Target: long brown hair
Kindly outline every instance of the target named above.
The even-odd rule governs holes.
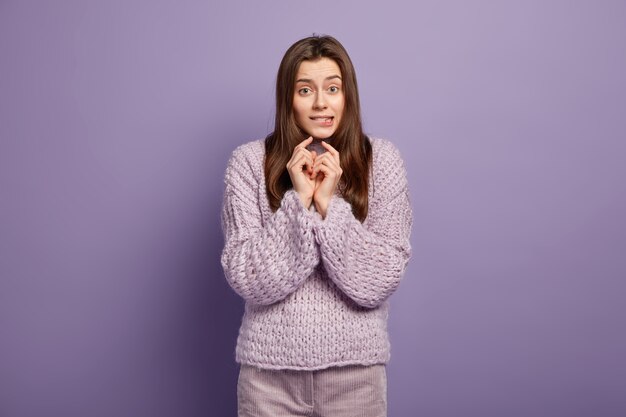
[[[313,61],[323,58],[333,59],[340,68],[343,83],[344,99],[344,108],[340,124],[333,135],[332,146],[340,153],[340,162],[343,172],[339,186],[342,196],[351,204],[353,213],[361,222],[367,217],[368,207],[368,189],[369,173],[372,160],[372,150],[370,142],[362,129],[359,97],[354,67],[345,49],[337,40],[330,36],[312,36],[297,41],[287,50],[282,60],[278,71],[276,85],[276,110],[274,131],[265,138],[265,174],[267,195],[273,212],[278,209],[285,192],[293,187],[286,165],[289,160],[296,145],[307,137],[306,133],[297,126],[293,110],[293,100],[297,71],[302,61],[309,60]]]

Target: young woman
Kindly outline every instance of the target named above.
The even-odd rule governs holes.
[[[238,416],[386,416],[386,367],[391,356],[387,330],[388,298],[398,286],[411,254],[409,239],[412,220],[405,169],[398,150],[387,140],[367,137],[362,130],[359,99],[354,68],[346,51],[338,41],[328,36],[313,36],[298,41],[287,50],[278,70],[276,90],[276,115],[274,131],[264,139],[243,144],[233,152],[226,171],[222,223],[225,240],[221,261],[228,282],[245,301],[245,310],[236,346],[236,361],[241,364],[238,385]]]

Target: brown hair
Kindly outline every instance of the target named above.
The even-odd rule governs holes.
[[[274,131],[265,140],[265,173],[267,194],[272,210],[276,212],[286,191],[293,187],[286,165],[290,158],[296,145],[307,137],[306,133],[297,126],[293,110],[293,100],[297,71],[302,61],[309,60],[313,61],[323,58],[333,59],[340,68],[343,83],[344,99],[344,108],[341,121],[333,136],[332,145],[340,153],[340,164],[343,172],[339,186],[343,197],[351,204],[353,213],[361,222],[367,217],[368,207],[368,188],[369,174],[372,158],[372,150],[370,142],[362,129],[359,97],[354,67],[345,49],[337,40],[330,36],[311,36],[296,42],[287,50],[280,64],[276,84],[276,110]]]

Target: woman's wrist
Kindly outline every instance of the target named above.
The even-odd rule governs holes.
[[[307,197],[299,193],[298,194],[300,200],[305,208],[308,210],[313,202],[312,197]]]
[[[328,205],[328,200],[319,200],[317,199],[314,201],[316,210],[322,217],[323,220],[326,216]]]

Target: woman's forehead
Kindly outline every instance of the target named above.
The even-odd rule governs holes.
[[[330,76],[337,76],[341,77],[341,71],[338,65],[334,60],[327,58],[322,58],[314,61],[306,60],[301,62],[298,68],[296,79],[311,79],[326,78]]]

